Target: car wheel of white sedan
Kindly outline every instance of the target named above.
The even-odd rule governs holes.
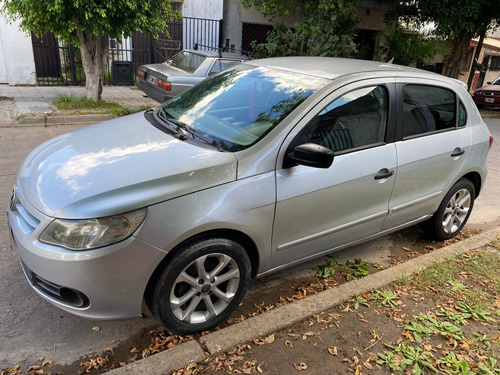
[[[160,275],[154,287],[147,298],[148,305],[155,318],[168,330],[173,333],[186,334],[204,331],[216,326],[227,318],[237,307],[245,295],[249,283],[251,266],[248,256],[243,247],[234,241],[223,238],[200,240],[180,250],[166,266]]]
[[[450,190],[446,195],[440,205],[437,211],[434,215],[428,222],[424,223],[424,229],[428,230],[430,235],[434,238],[441,241],[449,239],[456,235],[465,225],[472,211],[475,198],[475,186],[470,180],[464,179],[460,179]]]

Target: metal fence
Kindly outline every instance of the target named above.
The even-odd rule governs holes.
[[[195,43],[215,47],[222,45],[221,38],[222,20],[217,20],[185,17],[181,20],[173,21],[167,25],[169,37],[164,33],[160,34],[158,39],[154,39],[148,35],[138,31],[133,36],[121,40],[110,38],[110,47],[104,79],[105,84],[133,84],[136,77],[135,75],[140,65],[163,62],[182,49],[193,49]],[[49,33],[38,39],[33,33],[32,41],[38,85],[81,85],[85,83],[85,77],[79,48],[70,45],[66,45],[55,38],[53,34]]]

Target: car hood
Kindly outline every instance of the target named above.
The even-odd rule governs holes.
[[[144,117],[142,112],[79,130],[53,139],[39,146],[28,156],[20,170],[17,183],[19,191],[34,208],[49,216],[61,218],[86,218],[101,217],[125,212],[235,180],[237,163],[235,156],[231,153],[221,152],[176,139],[151,125]]]
[[[146,68],[149,72],[153,72],[160,73],[166,76],[172,76],[189,75],[190,73],[181,69],[172,66],[167,64],[159,63],[157,64],[149,64],[145,66]]]
[[[493,91],[500,92],[500,85],[487,85],[482,87],[481,87],[475,90],[476,91]]]

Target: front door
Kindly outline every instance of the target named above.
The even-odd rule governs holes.
[[[272,268],[318,254],[380,232],[388,211],[388,203],[397,171],[397,157],[395,143],[385,141],[389,120],[389,93],[392,86],[379,83],[374,80],[372,85],[357,88],[353,85],[345,87],[338,93],[331,94],[316,107],[284,142],[288,153],[297,145],[307,143],[316,143],[331,149],[336,153],[333,163],[327,170],[298,165],[290,168],[276,168],[277,199],[273,239]]]

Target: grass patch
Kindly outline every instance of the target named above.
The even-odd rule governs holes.
[[[485,249],[469,252],[443,262],[435,264],[395,286],[396,290],[400,288],[416,296],[421,300],[425,298],[433,300],[436,307],[410,316],[405,322],[402,335],[406,340],[398,340],[397,344],[385,343],[386,350],[377,354],[377,364],[393,371],[404,371],[411,374],[432,373],[457,374],[500,374],[500,338],[497,327],[500,316],[500,279],[497,274],[500,264],[500,253]],[[495,239],[489,246],[496,247]]]
[[[102,100],[95,102],[85,96],[79,96],[72,94],[69,95],[65,94],[57,94],[53,102],[58,109],[65,110],[88,111],[91,113],[104,113],[111,114],[117,117],[123,116],[142,111],[150,107],[142,107],[136,109],[124,107],[114,102],[110,102]]]

